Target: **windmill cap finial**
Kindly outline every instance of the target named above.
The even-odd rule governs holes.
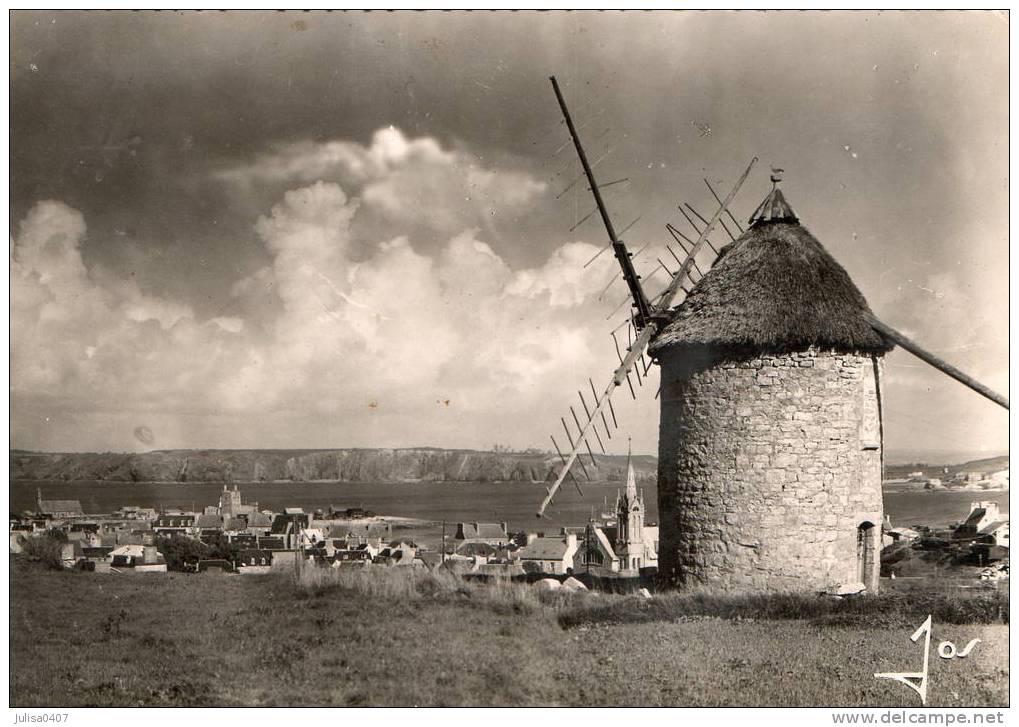
[[[770,179],[773,184],[772,189],[764,200],[749,219],[751,225],[770,222],[789,222],[794,223],[798,222],[798,218],[788,203],[779,187],[784,175],[784,169],[772,167]]]

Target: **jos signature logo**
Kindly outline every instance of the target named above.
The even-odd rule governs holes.
[[[913,642],[917,642],[921,636],[925,636],[923,666],[921,671],[917,672],[887,673],[875,673],[875,678],[896,680],[904,684],[917,692],[920,697],[922,705],[926,705],[928,678],[929,656],[931,640],[932,617],[929,615],[923,623],[910,637]],[[938,656],[943,659],[966,658],[981,639],[972,639],[960,652],[952,641],[941,641],[938,646]]]

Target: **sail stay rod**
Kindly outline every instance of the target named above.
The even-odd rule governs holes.
[[[935,355],[927,351],[899,332],[868,313],[867,315],[868,323],[880,334],[930,365],[958,381],[978,393],[1008,410],[1009,406],[1008,398],[999,394]]]

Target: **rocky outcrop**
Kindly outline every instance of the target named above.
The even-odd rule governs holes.
[[[457,482],[541,482],[555,476],[558,456],[539,452],[500,452],[427,448],[403,449],[269,450],[163,450],[137,454],[119,453],[40,453],[15,450],[11,452],[10,478],[16,480],[81,480],[186,482],[311,481],[378,482],[434,481]],[[593,480],[623,481],[626,457],[597,455],[598,469],[587,466]],[[654,479],[657,463],[654,457],[634,456],[634,465],[639,479]]]

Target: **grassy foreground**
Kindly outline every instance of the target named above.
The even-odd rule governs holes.
[[[258,576],[168,575],[117,576],[48,571],[12,558],[10,595],[10,706],[108,706],[403,705],[864,706],[918,706],[916,694],[900,684],[874,679],[873,673],[919,669],[923,650],[908,639],[921,620],[875,608],[881,618],[836,618],[828,611],[797,620],[787,599],[765,621],[746,616],[747,603],[724,609],[723,602],[666,597],[653,607],[632,598],[594,594],[540,594],[532,587],[465,584],[452,578],[382,572],[337,574],[310,571],[299,586],[286,574]],[[935,706],[1005,706],[1008,700],[1007,624],[946,624],[934,620],[928,705]],[[961,647],[974,637],[982,640],[966,659],[938,659],[937,642],[949,639]],[[711,607],[728,618],[703,615]]]

